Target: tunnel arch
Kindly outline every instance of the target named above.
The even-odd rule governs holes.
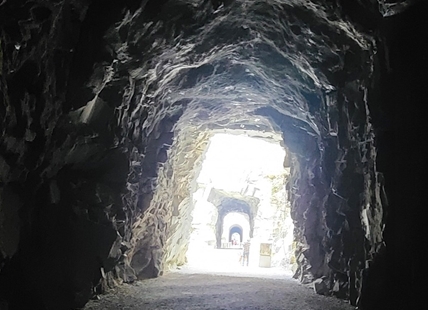
[[[229,242],[232,242],[232,236],[234,233],[238,233],[240,237],[240,241],[242,244],[243,240],[243,230],[241,226],[236,224],[229,228]]]
[[[241,213],[245,214],[248,218],[250,225],[250,229],[249,234],[251,238],[253,236],[254,224],[254,219],[257,212],[256,208],[251,206],[248,202],[234,198],[225,197],[217,207],[218,211],[218,215],[216,225],[216,242],[217,248],[221,248],[221,240],[223,233],[223,225],[225,216],[230,213],[234,212]]]
[[[287,186],[292,205],[298,260],[295,277],[304,282],[320,279],[326,287],[339,289],[328,292],[349,299],[353,305],[359,303],[366,281],[365,275],[385,248],[384,234],[388,203],[383,172],[394,173],[382,164],[392,148],[390,119],[376,88],[389,70],[387,43],[372,27],[383,25],[382,16],[401,14],[395,5],[357,4],[377,16],[372,21],[357,16],[344,0],[336,7],[318,0],[314,6],[302,1],[273,2],[236,0],[214,12],[209,1],[168,1],[158,8],[130,0],[103,7],[97,1],[71,7],[66,1],[58,1],[56,11],[33,9],[31,3],[20,11],[8,2],[1,6],[2,12],[24,19],[4,28],[1,37],[2,90],[6,88],[4,121],[7,125],[1,140],[2,201],[8,201],[0,216],[14,219],[0,232],[7,244],[1,244],[0,270],[22,271],[23,279],[12,291],[31,291],[20,289],[45,270],[49,270],[49,276],[42,279],[31,299],[54,308],[81,307],[95,286],[106,287],[116,278],[129,283],[142,276],[160,276],[165,269],[164,262],[177,253],[163,252],[163,248],[177,243],[176,229],[186,238],[180,226],[192,202],[180,193],[172,196],[160,187],[167,185],[179,191],[182,169],[193,171],[193,165],[201,159],[207,131],[219,129],[275,131],[280,133],[291,154],[292,177]],[[181,149],[187,156],[168,157],[177,138],[186,146]],[[72,30],[73,38],[64,50],[58,40],[66,35],[64,28]],[[74,281],[74,275],[67,270],[75,270],[80,282],[74,289],[54,290]],[[1,273],[1,292],[16,277]],[[41,57],[47,46],[64,51],[52,57]],[[27,33],[29,29],[38,29],[29,41],[18,33]],[[44,264],[34,269],[25,261],[34,259]],[[76,247],[62,251],[65,240],[70,240]],[[72,305],[54,304],[66,295]],[[80,262],[81,253],[85,253],[88,264]],[[55,275],[64,273],[68,276],[59,280]],[[61,19],[58,12],[73,19]],[[51,247],[45,247],[46,240],[53,242]],[[167,18],[174,11],[178,18]],[[39,27],[42,18],[47,27]],[[169,158],[177,165],[168,165]],[[65,24],[56,28],[56,22]]]

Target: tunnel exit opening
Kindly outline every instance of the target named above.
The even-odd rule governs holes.
[[[222,226],[218,236],[221,236],[221,244],[220,248],[224,249],[237,248],[242,248],[243,242],[249,238],[250,226],[248,215],[244,213],[232,212],[223,217]]]
[[[235,225],[229,228],[229,235],[228,242],[233,246],[239,245],[242,244],[243,240],[243,230],[241,226],[239,225]]]
[[[291,169],[284,166],[286,152],[280,144],[281,138],[274,139],[258,136],[253,133],[235,133],[231,132],[215,133],[210,137],[200,171],[195,180],[196,185],[192,194],[193,206],[190,241],[187,253],[187,266],[201,270],[226,272],[235,271],[237,267],[242,268],[242,256],[246,242],[250,243],[249,266],[246,270],[265,269],[278,269],[289,270],[293,261],[293,225],[290,215],[290,204],[288,200],[285,185]],[[267,246],[270,250],[268,254],[265,250]],[[264,256],[269,256],[267,264]]]

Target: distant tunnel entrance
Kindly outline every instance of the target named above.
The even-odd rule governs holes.
[[[243,232],[242,227],[238,225],[235,225],[231,227],[229,231],[229,242],[233,242],[233,236],[239,235],[239,239],[235,240],[238,241],[241,243],[243,242]]]
[[[216,226],[216,234],[217,248],[222,248],[222,243],[225,242],[230,241],[231,235],[230,230],[234,227],[241,227],[240,234],[241,240],[244,238],[243,233],[245,232],[247,238],[253,236],[254,222],[254,213],[257,211],[253,211],[251,206],[245,201],[234,198],[226,197],[228,198],[224,198],[218,207],[218,216]],[[245,227],[248,226],[245,230],[242,227]],[[242,225],[238,225],[238,223]]]

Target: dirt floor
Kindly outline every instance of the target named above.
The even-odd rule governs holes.
[[[84,310],[125,310],[148,309],[172,309],[176,310],[193,309],[260,309],[315,310],[347,310],[356,309],[344,301],[331,297],[320,296],[314,293],[313,289],[299,283],[287,275],[281,279],[269,277],[264,277],[260,274],[246,274],[246,276],[229,276],[214,274],[203,274],[193,273],[190,269],[183,272],[174,272],[159,278],[139,282],[132,285],[125,285],[106,295],[101,296],[100,300],[95,300],[88,303]]]

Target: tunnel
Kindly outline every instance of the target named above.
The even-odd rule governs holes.
[[[229,242],[232,242],[233,240],[233,236],[234,234],[238,234],[239,236],[237,240],[238,241],[241,243],[243,242],[243,232],[242,227],[239,226],[239,225],[235,225],[231,227],[229,231]]]
[[[235,198],[225,198],[218,207],[218,214],[216,226],[216,235],[217,247],[220,248],[222,247],[221,243],[222,243],[221,238],[223,234],[224,218],[229,214],[233,212],[245,214],[248,218],[248,220],[250,225],[250,229],[249,233],[250,237],[252,236],[254,227],[254,214],[251,209],[250,205],[246,202]]]
[[[421,267],[424,263],[420,240],[424,223],[419,210],[425,202],[423,180],[425,116],[421,111],[427,97],[428,48],[427,1],[407,0],[214,0],[134,0],[112,1],[90,0],[2,0],[0,10],[0,309],[82,309],[90,299],[118,286],[163,276],[167,270],[185,264],[194,204],[192,197],[211,137],[220,132],[279,142],[287,154],[283,164],[291,170],[285,188],[294,227],[295,280],[314,287],[316,293],[343,299],[359,309],[416,309],[423,294]],[[229,211],[245,212],[251,224],[257,214],[256,187],[244,193],[230,195],[213,189],[206,194],[218,210],[216,246],[221,242],[222,219]]]

